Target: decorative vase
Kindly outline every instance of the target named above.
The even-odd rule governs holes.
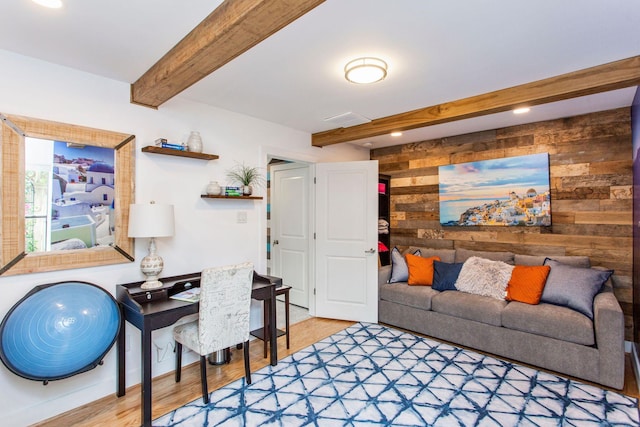
[[[244,185],[243,188],[243,195],[251,195],[252,193],[252,189],[250,185]]]
[[[221,186],[219,185],[217,181],[211,181],[208,185],[206,189],[206,193],[209,195],[220,195],[222,191]]]
[[[192,131],[187,141],[187,146],[189,151],[199,153],[203,151],[202,139],[198,131]]]

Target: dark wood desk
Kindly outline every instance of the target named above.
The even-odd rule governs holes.
[[[142,426],[151,426],[152,382],[152,331],[169,326],[184,316],[198,312],[199,304],[175,300],[170,297],[190,287],[200,286],[200,272],[189,274],[169,277],[161,279],[163,287],[151,290],[144,290],[139,287],[144,281],[116,285],[116,295],[121,311],[121,326],[117,341],[117,360],[118,370],[117,393],[118,397],[124,396],[126,391],[126,368],[125,364],[126,338],[125,320],[129,322],[141,331],[142,374],[141,395]],[[252,298],[258,300],[269,301],[268,308],[269,324],[271,343],[271,365],[277,365],[276,302],[274,289],[282,284],[282,279],[264,275],[258,275],[254,273],[254,278],[252,290]]]

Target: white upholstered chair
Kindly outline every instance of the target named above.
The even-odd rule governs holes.
[[[238,344],[244,344],[245,377],[248,384],[252,383],[249,362],[249,344],[250,328],[249,319],[253,273],[253,263],[247,263],[204,269],[201,276],[201,289],[199,305],[199,320],[177,326],[173,329],[173,335],[176,342],[176,382],[180,382],[182,358],[182,345],[186,346],[200,355],[200,364],[202,389],[204,404],[209,403],[206,367],[208,354],[227,349]]]

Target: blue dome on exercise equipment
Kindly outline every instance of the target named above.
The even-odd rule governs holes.
[[[66,378],[92,369],[101,364],[104,357],[116,341],[120,326],[120,312],[117,303],[111,294],[102,288],[88,282],[63,282],[52,284],[37,286],[11,308],[0,325],[0,358],[7,368],[17,375],[25,378],[45,382]]]

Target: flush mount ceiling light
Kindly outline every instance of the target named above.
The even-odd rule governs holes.
[[[349,62],[344,66],[345,77],[349,82],[360,84],[367,84],[377,82],[383,80],[387,74],[387,66],[386,62],[380,59],[371,57],[362,57]]]
[[[61,8],[63,5],[62,0],[31,0],[35,3],[41,6],[54,9]]]

